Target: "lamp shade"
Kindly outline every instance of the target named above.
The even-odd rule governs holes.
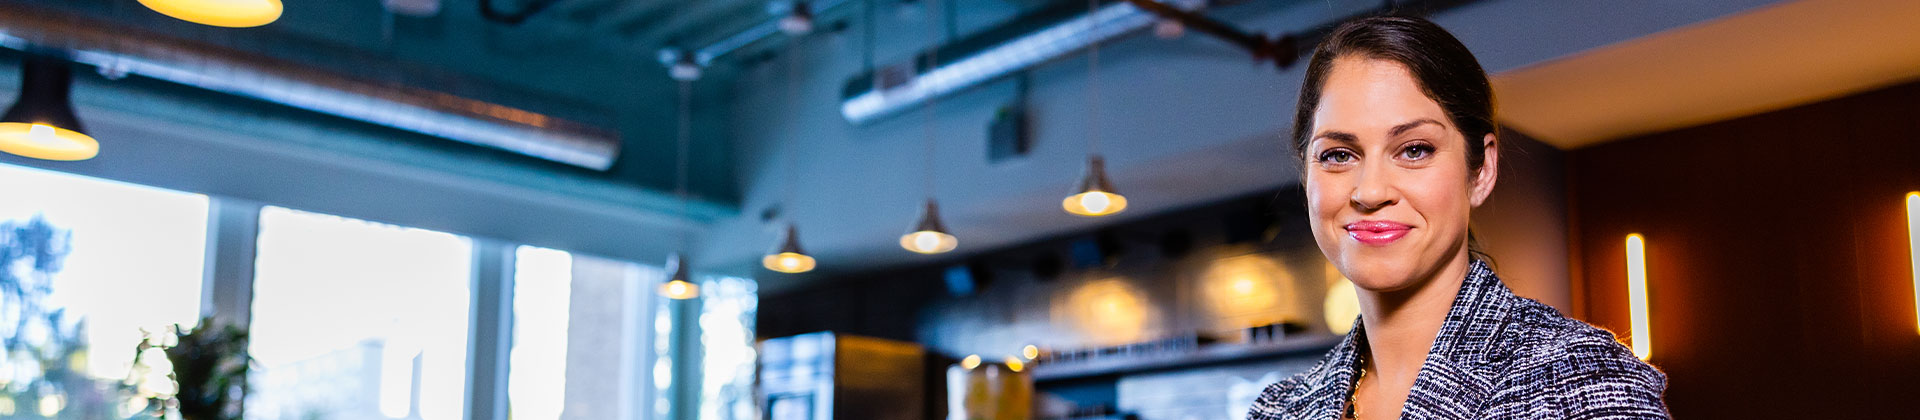
[[[72,76],[70,65],[64,61],[44,56],[29,56],[23,64],[22,88],[19,99],[4,115],[0,115],[0,152],[47,160],[72,161],[89,159],[97,155],[99,147],[97,141],[85,133],[73,110],[70,99]]]
[[[1125,210],[1127,206],[1127,199],[1115,190],[1104,169],[1103,157],[1096,155],[1090,157],[1085,175],[1073,194],[1063,200],[1063,207],[1067,212],[1077,215],[1095,217],[1116,214]]]
[[[138,0],[142,4],[158,13],[181,20],[211,26],[237,28],[258,27],[274,22],[280,17],[283,11],[283,6],[281,0]]]
[[[672,273],[669,280],[660,286],[660,294],[676,301],[696,298],[700,295],[699,286],[691,281],[688,265],[682,255],[677,253],[669,256],[667,263],[667,272]]]
[[[957,247],[957,238],[948,232],[939,216],[937,204],[934,200],[929,199],[919,221],[912,231],[902,236],[900,242],[902,247],[910,251],[923,254],[937,254],[951,251]]]
[[[778,247],[762,259],[763,266],[770,270],[785,273],[800,273],[811,271],[816,265],[815,259],[804,252],[800,247],[797,234],[797,228],[789,223],[785,236]]]

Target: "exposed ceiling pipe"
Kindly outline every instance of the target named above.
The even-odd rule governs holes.
[[[26,52],[53,52],[101,69],[102,73],[116,76],[130,74],[236,95],[472,144],[501,149],[551,161],[602,171],[609,169],[621,151],[617,134],[602,128],[521,109],[442,92],[355,79],[289,63],[147,33],[129,33],[127,29],[55,13],[12,7],[0,17],[0,47]]]
[[[847,120],[856,124],[863,124],[917,105],[930,98],[945,95],[984,83],[1020,70],[1153,25],[1155,17],[1130,3],[1120,2],[1104,5],[1089,13],[1083,6],[1066,3],[1051,9],[1016,19],[995,29],[954,43],[936,47],[942,60],[931,68],[917,68],[928,53],[917,54],[911,61],[883,69],[873,69],[850,80],[846,86],[841,112]]]
[[[767,20],[748,29],[696,50],[693,56],[697,63],[702,66],[706,66],[716,59],[774,35],[783,33],[782,26],[782,21],[789,19],[786,15]],[[794,6],[797,7],[806,7],[811,16],[820,16],[832,9],[847,2],[849,0],[820,0],[809,2],[807,6]]]
[[[942,61],[929,68],[919,67],[927,53],[918,54],[911,61],[872,70],[849,79],[843,92],[842,115],[852,123],[863,124],[915,106],[933,97],[951,94],[1127,34],[1151,26],[1157,19],[1171,19],[1247,49],[1256,61],[1272,60],[1279,69],[1289,67],[1303,53],[1297,45],[1313,45],[1340,23],[1359,17],[1392,13],[1427,14],[1467,4],[1475,0],[1386,1],[1381,7],[1278,37],[1244,31],[1195,11],[1208,5],[1207,0],[1124,0],[1107,4],[1090,13],[1070,2],[1016,20],[952,44],[937,46]]]

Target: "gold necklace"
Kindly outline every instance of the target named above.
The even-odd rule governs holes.
[[[1352,390],[1350,392],[1344,418],[1349,419],[1358,419],[1357,398],[1359,386],[1361,382],[1365,377],[1367,372],[1365,360],[1362,356],[1361,358],[1357,358],[1356,368],[1358,371],[1354,381]]]

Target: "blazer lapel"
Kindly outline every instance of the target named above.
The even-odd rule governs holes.
[[[1512,294],[1483,262],[1475,260],[1472,264],[1459,292],[1425,361],[1403,408],[1402,419],[1475,419],[1495,392],[1495,381],[1511,359],[1505,352],[1513,346],[1494,345],[1503,336],[1517,297]]]
[[[1292,419],[1311,420],[1342,420],[1357,373],[1357,339],[1364,336],[1362,323],[1356,319],[1354,326],[1345,338],[1331,350],[1323,361],[1308,373],[1303,383],[1312,385],[1303,398],[1293,400],[1286,408]]]

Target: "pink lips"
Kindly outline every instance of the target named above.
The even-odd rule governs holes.
[[[1394,222],[1382,221],[1362,221],[1346,225],[1345,229],[1349,232],[1350,237],[1364,244],[1374,246],[1382,246],[1390,244],[1405,236],[1412,227],[1408,225]]]

